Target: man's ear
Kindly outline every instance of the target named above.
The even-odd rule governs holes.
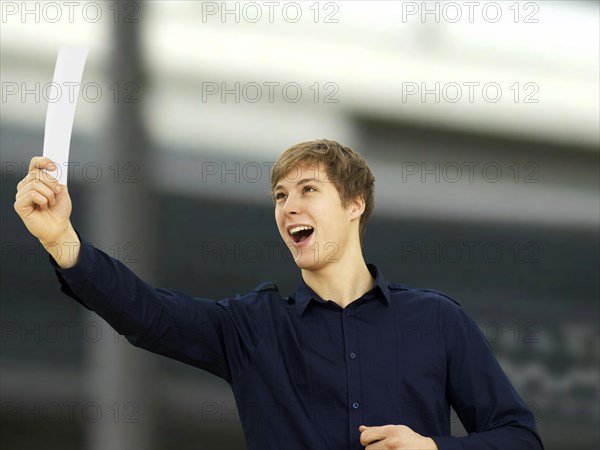
[[[350,207],[349,209],[351,216],[352,219],[360,217],[364,211],[366,206],[364,199],[364,195],[360,193],[360,195],[350,202]]]

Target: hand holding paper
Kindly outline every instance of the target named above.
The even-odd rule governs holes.
[[[66,268],[74,266],[78,258],[80,245],[79,239],[70,221],[72,203],[68,193],[67,182],[70,141],[77,98],[87,52],[85,48],[60,48],[56,64],[53,84],[47,111],[43,153],[42,157],[32,157],[28,173],[18,184],[14,208],[32,235],[38,238],[60,267]]]
[[[61,267],[67,267],[75,262],[78,254],[79,240],[70,222],[70,216],[72,209],[72,204],[66,185],[60,185],[56,179],[49,174],[46,168],[51,169],[53,164],[47,157],[35,157],[31,159],[28,174],[18,183],[14,209],[23,221],[30,233],[36,237],[52,255]]]

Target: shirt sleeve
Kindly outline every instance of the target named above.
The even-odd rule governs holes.
[[[259,343],[264,302],[259,302],[260,291],[255,290],[248,294],[218,301],[210,299],[193,297],[172,289],[155,288],[141,279],[123,263],[94,247],[77,233],[81,242],[79,258],[75,266],[68,269],[61,269],[50,255],[50,261],[54,268],[63,292],[100,316],[121,335],[125,336],[132,345],[172,358],[205,370],[230,382],[241,374]]]
[[[494,356],[488,343],[478,326],[457,304],[444,299],[442,306],[441,318],[444,329],[447,358],[447,395],[460,420],[469,434],[465,437],[431,436],[440,450],[490,450],[494,449],[537,450],[544,448],[536,428],[534,416],[517,393]]]

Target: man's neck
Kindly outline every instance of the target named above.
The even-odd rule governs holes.
[[[302,276],[305,283],[324,300],[332,300],[343,308],[355,300],[359,298],[373,287],[374,279],[368,269],[360,251],[357,256],[353,258],[344,257],[337,262],[331,262],[326,264],[318,270],[302,270]]]

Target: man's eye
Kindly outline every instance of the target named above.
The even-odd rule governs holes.
[[[313,191],[317,191],[316,190],[314,187],[310,186],[305,186],[304,190],[305,192],[309,190],[309,189]]]
[[[278,200],[284,197],[285,195],[282,193],[278,193],[276,194],[275,195],[275,199]]]

